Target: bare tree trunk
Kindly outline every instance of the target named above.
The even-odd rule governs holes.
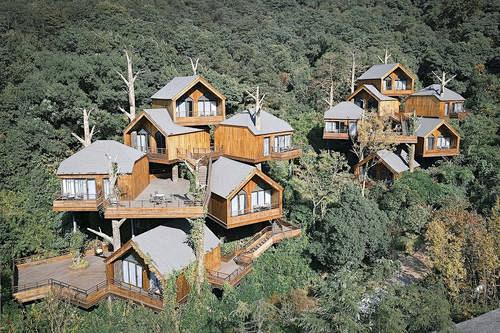
[[[259,93],[259,87],[257,86],[255,95],[247,91],[247,94],[251,96],[254,99],[255,103],[254,123],[255,127],[259,130],[261,129],[261,115],[262,103],[265,97],[265,94],[261,97]]]
[[[414,172],[415,166],[415,144],[409,144],[408,147],[409,152],[408,153],[408,158],[409,170],[411,173]]]
[[[112,220],[112,233],[113,247],[114,251],[118,250],[121,246],[121,241],[120,228],[122,224],[126,221],[126,218],[122,218],[121,220]]]
[[[84,107],[83,112],[83,121],[84,137],[83,139],[75,133],[70,133],[85,147],[89,146],[91,144],[91,140],[94,134],[95,126],[93,126],[90,130],[89,119],[92,110],[87,111]]]
[[[134,84],[140,71],[139,71],[134,75],[133,73],[132,60],[127,50],[124,50],[127,62],[127,80],[121,73],[117,71],[118,75],[119,75],[126,85],[128,94],[129,104],[129,112],[125,111],[123,108],[119,107],[120,111],[127,115],[130,121],[134,120],[136,116],[135,93],[135,89]]]
[[[355,54],[356,53],[352,52],[352,60],[351,77],[351,95],[354,91],[355,85],[355,70],[356,66],[355,59]]]

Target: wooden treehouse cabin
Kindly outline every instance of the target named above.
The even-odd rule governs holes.
[[[464,108],[465,99],[459,94],[439,84],[433,84],[416,92],[408,97],[404,104],[405,113],[414,113],[418,116],[425,117],[442,118],[446,119],[451,118],[456,118],[463,119],[467,114]]]
[[[363,84],[356,89],[348,98],[348,101],[352,102],[361,108],[365,110],[370,111],[375,110],[379,117],[384,117],[397,115],[399,112],[400,103],[398,99],[384,95],[374,86],[370,84]]]
[[[185,126],[202,126],[215,125],[221,122],[225,117],[225,103],[226,97],[214,87],[204,78],[198,75],[193,76],[175,77],[151,97],[152,101],[152,108],[158,108],[167,109],[170,116],[175,124]]]
[[[353,169],[355,176],[361,178],[369,164],[373,164],[368,171],[368,177],[373,180],[382,181],[391,184],[394,180],[399,179],[402,175],[402,173],[409,170],[408,154],[403,149],[399,154],[385,149],[367,157],[355,165]],[[419,167],[420,165],[414,160],[414,166]]]
[[[199,217],[203,215],[203,209],[201,200],[196,200],[190,192],[189,180],[183,179],[168,179],[163,175],[150,173],[150,164],[146,154],[136,149],[111,140],[95,142],[63,161],[60,165],[57,174],[61,181],[61,193],[53,203],[53,210],[58,211],[69,211],[73,212],[88,211],[103,211],[105,219],[137,218],[180,218]],[[114,192],[110,183],[110,172],[111,162],[116,162],[118,176]],[[199,177],[207,177],[207,171],[205,167]]]
[[[208,214],[210,218],[225,228],[229,229],[270,220],[281,218],[283,215],[282,200],[283,188],[260,170],[257,167],[222,157],[212,164],[211,179],[211,195],[208,207]]]
[[[116,162],[121,175],[118,180],[117,185],[120,190],[122,198],[131,199],[138,195],[149,184],[149,163],[145,154],[135,149],[111,140],[99,140],[84,148],[63,161],[56,172],[61,184],[61,189],[53,203],[53,211],[72,211],[76,212],[87,211],[98,211],[104,200],[110,196],[111,192],[109,177],[111,162]]]
[[[364,110],[352,102],[342,102],[327,110],[324,114],[324,119],[325,125],[323,135],[323,139],[328,139],[347,140],[351,138],[355,138],[357,134],[357,123],[363,117]]]
[[[301,155],[301,150],[297,148],[293,145],[292,138],[294,130],[288,123],[269,113],[261,110],[257,115],[251,110],[247,110],[235,115],[219,124],[215,131],[215,145],[217,150],[222,150],[225,156],[245,162],[254,163],[259,163],[270,160],[287,160],[296,158]]]
[[[454,156],[459,155],[460,137],[458,133],[446,120],[437,118],[419,118],[416,127],[416,133],[418,140],[416,147],[416,154],[422,157],[431,157]]]
[[[401,64],[397,63],[393,63],[391,64],[378,64],[372,66],[360,76],[357,80],[358,87],[365,85],[370,85],[374,87],[382,94],[386,96],[390,96],[395,97],[411,95],[414,91],[416,77],[411,71]]]
[[[114,252],[105,260],[106,270],[106,280],[111,281],[117,281],[151,294],[163,298],[163,290],[168,278],[173,274],[178,273],[176,281],[176,299],[179,303],[186,298],[189,292],[189,284],[183,272],[189,265],[195,262],[196,258],[193,248],[189,244],[188,238],[191,226],[187,223],[179,223],[169,222],[168,225],[160,225],[133,238],[123,245],[119,250]],[[204,239],[203,243],[205,255],[204,260],[205,268],[211,270],[219,269],[221,265],[221,258],[220,241],[208,227],[204,225]]]
[[[179,157],[183,157],[188,152],[210,152],[210,137],[209,133],[201,129],[197,128],[181,126],[174,123],[167,109],[163,108],[156,109],[146,109],[136,117],[124,131],[124,143],[142,152],[147,153],[149,161],[153,163],[168,164],[172,164],[179,161]]]

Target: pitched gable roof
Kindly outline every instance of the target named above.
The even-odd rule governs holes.
[[[68,158],[61,162],[57,171],[57,175],[82,174],[107,174],[109,171],[109,162],[108,155],[114,162],[116,159],[120,173],[132,173],[135,162],[142,158],[145,154],[133,148],[112,140],[98,140],[74,154]]]
[[[366,91],[372,96],[379,101],[395,101],[398,99],[384,95],[374,86],[370,84],[364,84],[359,87],[350,95],[348,99],[351,99],[358,94],[361,90],[365,90]]]
[[[456,135],[459,136],[459,135],[455,129],[447,122],[443,119],[437,118],[418,118],[416,123],[416,127],[415,134],[418,137],[425,137],[428,135],[435,129],[442,125],[444,125],[452,132]]]
[[[161,108],[156,109],[144,109],[145,116],[157,127],[157,129],[163,132],[163,134],[167,136],[191,133],[203,131],[202,129],[195,128],[191,127],[187,127],[178,125],[173,122],[167,109]]]
[[[188,241],[189,234],[191,229],[188,223],[184,221],[180,221],[176,223],[170,221],[168,225],[160,225],[133,238],[132,241],[139,249],[144,254],[149,258],[157,270],[164,276],[176,271],[183,269],[196,260],[194,252]],[[205,252],[209,252],[220,244],[220,240],[216,236],[205,224],[204,226],[204,248]]]
[[[246,110],[233,116],[225,120],[220,123],[222,125],[231,125],[236,126],[247,127],[254,135],[271,134],[271,133],[288,132],[294,131],[294,129],[285,121],[265,111],[261,111],[261,129],[259,130],[256,128],[253,120],[253,111]]]
[[[344,101],[345,102],[341,102],[327,110],[324,114],[324,119],[349,119],[356,120],[361,119],[364,110],[352,102],[348,102]]]
[[[213,163],[211,173],[211,192],[212,192],[224,198],[228,198],[228,196],[256,171],[256,167],[240,162],[224,157],[220,157],[217,161]]]
[[[182,94],[195,85],[195,84],[200,83],[210,90],[210,92],[219,97],[220,99],[225,100],[225,96],[221,93],[200,75],[193,75],[191,76],[187,76],[175,77],[171,80],[163,87],[152,96],[151,95],[151,99],[168,100],[176,99]]]
[[[433,96],[437,98],[441,101],[465,101],[464,97],[463,97],[459,94],[445,87],[444,89],[444,93],[442,96],[440,93],[441,89],[441,85],[439,84],[432,84],[422,89],[417,92],[412,94],[411,96]]]
[[[409,170],[408,162],[408,156],[406,152],[402,151],[399,155],[391,151],[383,149],[377,152],[376,155],[391,169],[396,173],[401,173]],[[414,161],[416,167],[420,166],[418,162]]]
[[[391,64],[377,64],[372,66],[360,76],[357,80],[383,79],[383,78],[396,69],[399,68],[412,78],[415,76],[407,69],[402,65],[398,63],[393,63]]]
[[[191,76],[175,77],[170,81],[163,87],[152,96],[150,97],[153,99],[171,100],[199,77],[196,74]]]

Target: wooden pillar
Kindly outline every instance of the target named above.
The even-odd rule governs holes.
[[[179,168],[177,164],[173,166],[172,165],[172,170],[171,174],[172,172],[171,178],[173,182],[177,182],[179,177]]]
[[[76,233],[77,231],[77,223],[75,217],[75,213],[71,213],[73,226],[73,233]]]

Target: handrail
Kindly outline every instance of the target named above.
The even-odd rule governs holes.
[[[206,270],[209,275],[217,279],[230,283],[245,275],[251,268],[251,264],[244,264],[230,274],[214,270],[208,269]]]
[[[108,208],[172,208],[195,207],[203,206],[203,202],[201,200],[191,199],[174,199],[170,201],[165,200],[160,202],[153,202],[149,200],[119,200],[113,203],[109,200],[105,200],[105,206]]]
[[[246,208],[242,210],[238,210],[237,214],[233,216],[233,212],[231,210],[231,215],[232,217],[236,217],[249,214],[256,213],[263,211],[265,211],[275,209],[280,207],[280,205],[278,202],[277,204],[273,204],[265,206],[261,206],[249,208]]]
[[[166,155],[167,153],[167,148],[147,148],[147,153],[149,154],[162,155]]]
[[[76,196],[69,196],[66,194],[59,192],[57,192],[55,196],[55,200],[77,201],[98,201],[103,198],[103,194],[102,191],[98,191],[95,195],[91,195],[80,193],[74,195]]]

